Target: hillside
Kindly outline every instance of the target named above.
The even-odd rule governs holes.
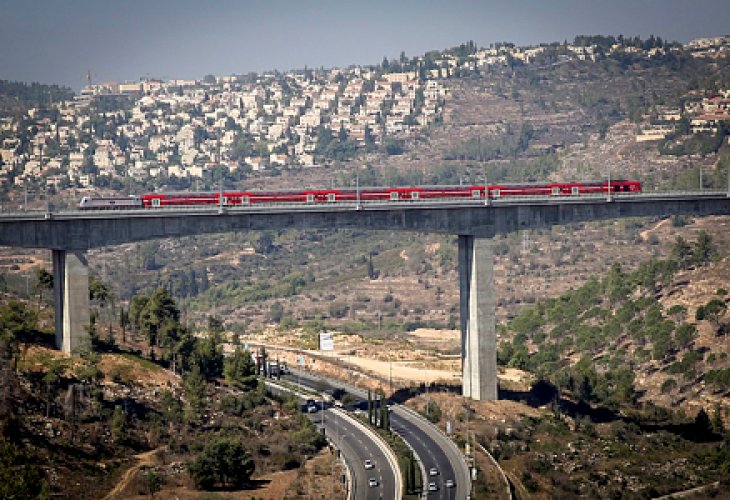
[[[34,82],[30,84],[5,80],[0,80],[0,117],[11,115],[20,115],[31,108],[38,107],[44,108],[52,104],[71,99],[73,95],[73,91],[69,88],[56,85],[46,85]]]
[[[23,303],[4,293],[0,298],[0,384],[0,498],[140,498],[158,493],[167,498],[198,498],[202,490],[221,489],[247,498],[254,494],[272,498],[297,495],[299,491],[316,492],[322,477],[333,473],[333,454],[321,451],[325,442],[294,401],[268,398],[256,375],[256,368],[249,354],[236,353],[224,361],[221,349],[214,340],[200,341],[188,335],[168,316],[166,326],[177,331],[184,346],[174,359],[186,372],[178,377],[162,346],[151,347],[135,332],[117,332],[118,343],[95,339],[94,352],[71,358],[51,348],[53,333],[45,330],[51,310],[43,305]],[[167,311],[175,311],[174,303],[167,302]],[[157,309],[154,316],[160,318],[167,314]]]

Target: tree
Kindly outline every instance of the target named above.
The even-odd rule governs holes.
[[[699,234],[692,251],[692,256],[695,263],[702,264],[708,263],[716,254],[716,249],[709,234],[706,231],[702,230]]]
[[[34,498],[47,498],[49,491],[48,483],[44,480],[44,474],[41,468],[33,463],[33,457],[28,456],[21,448],[6,440],[0,440],[0,498],[9,499]]]
[[[237,347],[233,354],[227,358],[224,363],[224,375],[226,382],[230,385],[246,390],[253,390],[257,385],[256,366],[250,352]]]
[[[678,346],[681,347],[685,346],[695,338],[697,330],[695,326],[687,324],[682,324],[676,329],[675,334],[675,339]]]
[[[192,355],[191,363],[199,368],[201,374],[206,380],[210,381],[223,375],[223,364],[224,358],[221,350],[215,337],[210,336],[202,340],[197,340],[195,348]]]
[[[179,339],[181,327],[179,325],[179,321],[180,313],[174,300],[166,289],[160,288],[155,291],[145,303],[141,310],[137,313],[135,302],[133,298],[132,305],[135,309],[134,314],[131,310],[130,313],[136,319],[136,323],[141,332],[145,334],[151,347],[165,343],[169,344]]]
[[[176,424],[181,422],[183,418],[183,408],[179,399],[169,390],[164,390],[161,395],[160,402],[160,407],[163,418],[171,425]]]
[[[111,427],[111,438],[112,442],[117,443],[121,442],[125,436],[126,426],[126,416],[121,406],[116,404],[112,418]]]
[[[44,385],[46,389],[46,418],[50,417],[50,413],[51,403],[60,387],[60,383],[66,370],[68,364],[68,360],[63,358],[53,358],[47,365],[46,372],[42,379]]]
[[[697,310],[696,317],[697,320],[705,319],[711,322],[717,330],[720,326],[720,321],[726,312],[727,310],[727,306],[723,300],[719,299],[713,299]]]
[[[245,448],[240,438],[227,437],[215,439],[207,444],[201,454],[188,465],[190,473],[197,488],[208,490],[218,485],[224,488],[239,488],[248,483],[251,475],[255,470],[255,463]]]
[[[109,287],[97,279],[92,277],[89,281],[89,295],[90,301],[95,302],[103,309],[107,306],[108,303],[111,303],[113,308],[113,294]],[[108,317],[109,342],[113,344],[112,331],[112,318],[113,310]]]
[[[184,417],[188,423],[196,424],[200,423],[204,411],[207,406],[207,397],[206,384],[198,365],[194,365],[191,371],[184,376],[184,383],[185,395],[187,400],[187,404],[185,408]]]
[[[679,265],[681,269],[686,269],[692,255],[692,250],[690,246],[681,236],[677,236],[676,240],[671,253],[673,259],[676,260]]]
[[[142,295],[135,295],[130,301],[128,318],[133,326],[139,330],[141,327],[140,320],[142,312],[144,308],[149,300],[149,297]]]
[[[276,301],[271,304],[269,312],[269,317],[271,321],[275,323],[279,323],[282,319],[284,314],[284,309],[281,303]]]
[[[43,268],[36,269],[36,289],[39,295],[39,300],[38,304],[39,310],[43,299],[43,290],[53,290],[54,285],[53,275]]]
[[[251,243],[255,251],[260,254],[268,254],[274,251],[275,247],[273,243],[273,236],[269,233],[262,233],[256,240]]]

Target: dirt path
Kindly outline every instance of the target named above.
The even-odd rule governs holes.
[[[131,481],[135,473],[144,466],[152,465],[155,463],[157,454],[163,449],[158,447],[157,449],[136,455],[134,456],[138,461],[138,463],[129,468],[123,475],[121,479],[113,489],[102,500],[112,500],[118,498],[123,498],[122,494]]]
[[[671,221],[668,219],[664,219],[659,222],[653,227],[642,231],[640,232],[640,236],[643,241],[647,241],[649,236],[654,232],[661,228],[665,225],[669,223]]]

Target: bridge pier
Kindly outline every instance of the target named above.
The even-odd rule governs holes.
[[[460,234],[458,239],[459,251],[460,303],[462,354],[463,396],[478,400],[496,400],[498,396],[497,389],[495,307],[493,269],[493,258],[490,239]]]
[[[90,338],[89,329],[90,321],[89,304],[88,265],[85,254],[77,251],[53,250],[53,266],[54,282],[56,346],[67,354],[74,354],[90,346]]]

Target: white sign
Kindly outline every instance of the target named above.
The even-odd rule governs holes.
[[[319,349],[322,351],[334,351],[334,341],[332,333],[328,333],[320,332],[319,335]]]

